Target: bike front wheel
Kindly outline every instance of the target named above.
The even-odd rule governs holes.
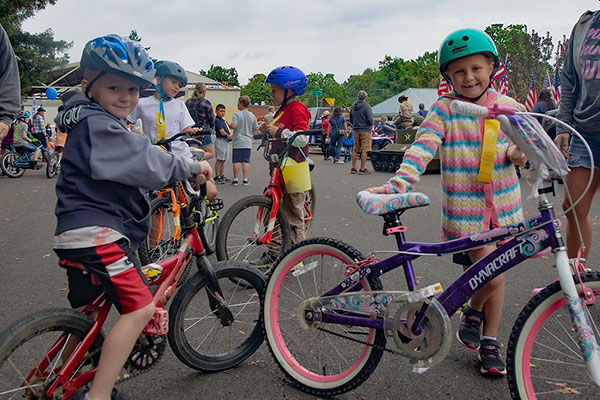
[[[21,177],[24,173],[26,169],[15,166],[14,163],[21,159],[21,157],[18,153],[11,151],[5,153],[2,157],[0,161],[0,167],[5,174],[11,178],[17,178]]]
[[[308,328],[300,322],[299,304],[308,298],[321,296],[344,280],[348,269],[364,258],[359,251],[337,240],[322,238],[313,238],[295,245],[283,254],[270,276],[263,297],[263,326],[270,350],[280,368],[298,388],[313,395],[329,397],[344,393],[357,387],[369,377],[381,359],[385,346],[385,339],[383,331],[370,328],[329,323],[322,323]],[[360,280],[360,291],[382,290],[382,286],[378,278],[370,275]]]
[[[41,311],[23,318],[0,333],[0,399],[18,399],[22,398],[33,399],[62,398],[62,387],[58,387],[55,392],[47,396],[46,392],[55,380],[64,363],[80,341],[87,335],[93,324],[91,319],[78,312],[68,309],[50,309]],[[71,379],[95,368],[99,359],[103,336],[99,334],[80,363],[74,370],[73,376],[66,378]]]
[[[600,397],[600,388],[596,386],[589,376],[579,346],[579,341],[571,320],[571,314],[558,281],[547,287],[530,300],[519,316],[513,327],[508,346],[507,358],[508,380],[512,398],[519,399],[550,399],[572,397],[591,399]],[[600,313],[599,304],[584,306],[579,316],[587,319],[598,341],[600,337],[596,321],[600,321]],[[582,276],[583,285],[593,291],[596,301],[600,300],[600,273],[592,273]],[[581,283],[577,287],[581,292]],[[578,278],[574,277],[577,284]]]
[[[194,369],[210,372],[221,371],[237,366],[253,354],[261,344],[264,337],[260,325],[260,296],[264,289],[264,279],[262,274],[237,262],[227,261],[217,263],[215,271],[227,310],[233,315],[233,323],[224,323],[220,309],[210,306],[215,304],[215,294],[204,275],[196,274],[176,293],[169,311],[170,316],[168,338],[174,353],[182,362]]]
[[[282,251],[288,249],[292,244],[290,224],[282,209],[277,210],[275,221],[272,227],[272,235],[269,243],[258,243],[269,231],[269,215],[273,206],[272,198],[263,196],[249,196],[236,202],[227,210],[219,224],[216,243],[217,255],[217,260],[234,260],[250,264],[260,269],[266,270],[271,267],[274,260]]]

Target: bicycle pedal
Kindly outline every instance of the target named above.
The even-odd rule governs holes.
[[[209,205],[212,209],[216,211],[220,210],[224,208],[224,204],[223,199],[219,198],[215,198],[209,201]]]
[[[143,332],[144,334],[155,335],[159,336],[164,335],[168,332],[169,319],[168,315],[168,311],[162,308],[155,308],[154,314],[152,318],[147,325]]]

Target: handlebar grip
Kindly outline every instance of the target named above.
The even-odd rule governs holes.
[[[488,108],[471,103],[463,102],[465,101],[453,100],[450,105],[450,110],[455,113],[474,117],[483,118],[487,118],[489,113]]]
[[[268,134],[260,132],[262,133],[257,133],[253,134],[253,139],[259,139],[261,140],[266,137],[266,135]]]
[[[296,132],[303,135],[312,136],[316,135],[320,135],[324,132],[321,131],[321,129],[311,129],[309,130],[302,131],[298,131]]]
[[[207,182],[206,177],[204,174],[200,174],[196,176],[196,181],[200,186],[200,193],[202,197],[205,197],[207,192],[206,183]]]

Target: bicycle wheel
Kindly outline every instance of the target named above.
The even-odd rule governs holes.
[[[316,192],[314,185],[312,185],[310,190],[305,192],[304,217],[305,239],[309,238],[312,226],[313,221],[315,217]]]
[[[228,326],[222,325],[218,311],[212,311],[208,300],[215,295],[207,285],[207,279],[201,274],[197,273],[178,291],[169,310],[169,324],[168,339],[175,355],[184,363],[192,368],[203,371],[220,371],[235,367],[252,355],[261,344],[264,338],[260,325],[260,307],[259,298],[264,288],[264,279],[260,273],[238,262],[227,261],[217,263],[215,270],[219,285],[228,308],[235,320]]]
[[[554,282],[530,300],[519,316],[513,327],[508,346],[507,364],[509,385],[512,397],[516,399],[552,399],[570,396],[584,399],[600,398],[600,390],[589,377],[579,348],[577,335],[574,331],[570,313],[563,295],[559,282]],[[593,291],[597,302],[600,297],[600,273],[592,273],[581,276],[585,286]],[[599,333],[596,321],[600,321],[600,311],[598,303],[585,309],[585,315],[598,341]]]
[[[47,178],[51,179],[58,175],[59,171],[60,173],[60,169],[59,162],[60,158],[59,154],[55,153],[53,153],[46,165],[46,174]]]
[[[51,397],[46,397],[44,393],[54,381],[69,353],[69,348],[74,348],[77,342],[84,338],[91,328],[93,323],[91,319],[78,312],[68,309],[48,309],[30,315],[20,320],[0,333],[0,399],[19,399],[23,398],[32,399],[63,398],[61,387],[56,390]],[[99,334],[81,362],[74,370],[74,375],[79,375],[94,368],[97,364],[103,340],[103,335]]]
[[[218,213],[210,206],[209,201],[203,200],[199,206],[203,221],[203,225],[199,231],[200,238],[207,255],[212,255],[215,251],[218,222]]]
[[[164,197],[158,197],[151,201],[151,207],[150,212],[152,223],[150,232],[146,239],[141,243],[138,251],[138,255],[142,264],[145,265],[159,261],[176,254],[182,238],[175,240],[175,227],[178,222],[172,211],[170,198]]]
[[[263,308],[263,326],[270,350],[280,368],[298,388],[313,395],[327,397],[344,393],[357,387],[368,378],[380,360],[385,346],[385,339],[383,331],[373,329],[335,324],[323,324],[313,329],[304,329],[298,318],[298,306],[304,299],[321,295],[344,280],[347,267],[364,258],[359,251],[348,245],[334,239],[314,238],[295,245],[283,254],[276,266],[271,272],[262,300]],[[361,280],[362,289],[366,291],[383,289],[381,283],[376,276]]]
[[[272,205],[272,198],[257,195],[241,199],[231,206],[224,215],[218,226],[216,246],[218,260],[234,260],[249,263],[259,268],[269,269],[276,257],[284,250],[288,249],[291,245],[291,228],[287,218],[281,209],[277,210],[276,219],[272,233],[271,244],[259,244],[257,240],[267,233],[269,215]],[[270,262],[265,262],[264,258],[268,258]]]
[[[14,166],[14,163],[22,158],[18,153],[11,151],[5,153],[2,157],[0,161],[0,167],[5,174],[11,178],[17,178],[21,177],[24,173],[25,169]]]

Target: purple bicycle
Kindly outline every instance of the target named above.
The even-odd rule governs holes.
[[[424,193],[382,195],[360,192],[356,200],[366,213],[384,217],[384,235],[394,235],[399,250],[389,257],[380,261],[372,255],[365,257],[354,247],[334,239],[315,238],[299,243],[282,254],[270,274],[267,287],[262,296],[265,334],[272,354],[281,369],[300,390],[319,396],[332,396],[354,389],[367,379],[386,351],[407,357],[415,372],[422,372],[446,358],[453,336],[449,318],[476,292],[493,278],[528,259],[552,250],[559,279],[537,293],[522,310],[512,329],[508,346],[507,360],[509,389],[513,398],[555,398],[577,393],[583,398],[600,398],[600,360],[597,339],[599,332],[595,322],[600,319],[600,306],[589,307],[600,293],[600,274],[587,272],[577,259],[571,264],[567,257],[563,235],[548,194],[554,192],[554,181],[569,172],[565,160],[533,117],[498,107],[486,108],[456,101],[451,110],[467,116],[498,119],[505,133],[527,156],[534,166],[539,179],[535,186],[539,215],[525,221],[443,243],[409,243],[400,216],[408,210],[429,205],[430,200]],[[423,255],[441,255],[472,250],[496,242],[497,249],[474,264],[444,290],[437,284],[418,288],[412,261]],[[384,291],[379,276],[402,266],[409,291]]]

